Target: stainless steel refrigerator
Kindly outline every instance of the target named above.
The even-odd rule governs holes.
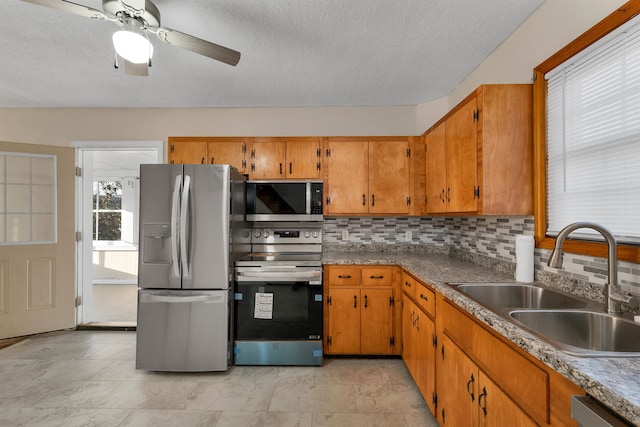
[[[140,204],[137,343],[135,368],[160,371],[224,371],[232,364],[233,336],[232,323],[232,276],[234,260],[250,251],[250,235],[245,223],[245,177],[228,165],[155,165],[140,166]]]

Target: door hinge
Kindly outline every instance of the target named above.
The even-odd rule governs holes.
[[[246,143],[243,143],[242,148],[242,153],[245,154],[246,154]]]
[[[393,337],[390,337],[390,346],[393,347],[395,346],[395,337],[391,336]]]
[[[473,116],[473,120],[475,121],[479,121],[479,111],[477,108],[475,111],[474,109]]]
[[[256,157],[255,153],[255,149],[252,149],[251,152],[250,156],[251,158],[255,158]]]
[[[331,296],[327,296],[327,305],[332,305],[332,298]]]
[[[75,307],[77,307],[81,306],[82,302],[82,298],[81,296],[77,296],[75,299]]]
[[[255,163],[252,163],[251,166],[251,171],[254,172],[255,172],[256,168],[255,167]]]
[[[319,148],[317,148],[316,153],[316,157],[320,158],[321,156],[321,149]]]
[[[409,206],[411,205],[411,198],[409,195],[406,199],[406,203],[408,207]]]
[[[326,149],[326,150],[325,154],[327,158],[331,157],[331,151],[330,149]]]
[[[81,231],[77,231],[75,234],[75,238],[76,242],[78,242],[82,241],[82,233]]]
[[[316,167],[319,172],[321,169],[321,163],[319,162],[317,162]]]
[[[395,306],[395,299],[392,295],[389,299],[390,301],[390,306]]]
[[[173,143],[170,147],[170,153],[174,153],[175,151],[175,146]]]
[[[331,198],[328,196],[326,199],[326,204],[327,206],[331,204]]]
[[[474,199],[479,199],[480,197],[480,190],[479,185],[478,187],[474,187]]]
[[[80,167],[75,167],[75,176],[77,177],[81,177],[82,175],[82,168]]]
[[[243,170],[245,170],[247,165],[246,160],[242,160],[242,166]]]
[[[327,336],[327,345],[330,345],[328,346],[332,345],[332,338],[331,336]]]
[[[409,148],[408,147],[406,151],[406,155],[409,159],[411,156],[411,149]]]

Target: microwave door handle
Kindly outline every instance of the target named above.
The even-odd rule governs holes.
[[[184,178],[183,193],[181,198],[180,221],[180,257],[183,275],[183,279],[189,277],[189,267],[188,246],[190,242],[189,227],[189,210],[190,188],[190,176],[185,174]]]
[[[311,193],[311,183],[307,181],[305,188],[306,188],[305,195],[305,205],[306,209],[305,210],[306,214],[311,214],[311,202],[312,198]]]
[[[182,175],[178,175],[175,179],[174,187],[172,195],[171,220],[170,224],[171,234],[170,243],[171,241],[171,254],[173,273],[175,277],[180,277],[180,271],[178,251],[178,241],[177,226],[179,219],[179,211],[178,209],[180,197],[180,188],[182,179]]]

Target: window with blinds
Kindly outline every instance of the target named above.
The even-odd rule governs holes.
[[[640,243],[640,18],[635,18],[604,39],[544,75],[548,82],[547,103],[547,179],[548,235],[555,236],[564,226],[577,221],[589,221],[599,223],[610,229],[620,242]],[[600,236],[585,229],[581,229],[571,235],[587,238]]]

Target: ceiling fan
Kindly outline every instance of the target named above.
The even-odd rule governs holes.
[[[154,48],[148,37],[148,33],[154,34],[162,41],[225,63],[234,66],[239,62],[241,54],[237,51],[210,42],[172,29],[160,26],[160,12],[151,0],[102,0],[102,11],[64,0],[23,0],[23,1],[98,20],[111,21],[121,28],[113,34],[113,41],[117,56],[114,65],[118,69],[118,55],[125,61],[125,72],[130,75],[147,76]]]

